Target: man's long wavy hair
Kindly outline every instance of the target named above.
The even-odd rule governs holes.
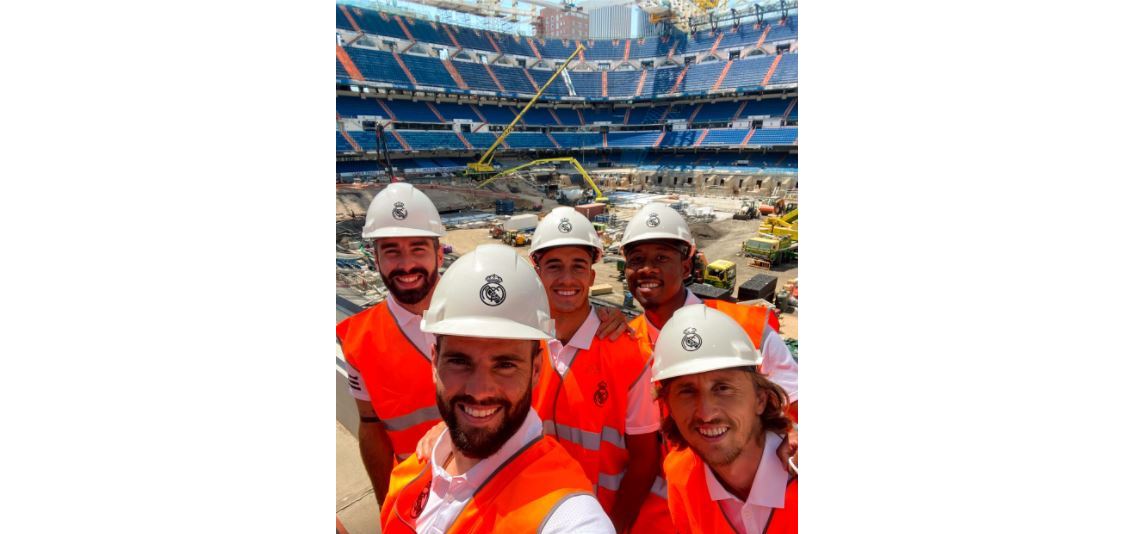
[[[788,394],[779,386],[757,371],[755,367],[750,367],[737,368],[749,373],[758,392],[763,392],[766,396],[766,405],[763,413],[760,417],[762,428],[765,432],[772,432],[785,435],[793,428],[794,424],[787,412],[790,401]],[[674,448],[681,450],[688,445],[669,412],[668,401],[669,389],[672,379],[668,379],[659,383],[657,391],[657,397],[667,404],[666,410],[667,414],[662,421],[661,429],[665,439],[669,441]]]

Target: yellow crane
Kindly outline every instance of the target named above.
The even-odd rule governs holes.
[[[577,42],[576,49],[542,86],[535,95],[514,118],[482,156],[478,162],[469,162],[467,172],[478,173],[489,173],[494,171],[493,164],[494,153],[503,140],[511,133],[514,127],[545,91],[576,56],[584,49],[583,45]]]
[[[500,178],[517,172],[535,165],[547,163],[569,163],[577,170],[591,188],[595,194],[595,202],[607,203],[608,200],[594,181],[580,163],[573,157],[555,157],[534,160],[530,162],[501,171],[478,185],[479,189]]]

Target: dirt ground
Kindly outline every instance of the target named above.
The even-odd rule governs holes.
[[[757,232],[759,220],[733,220],[729,214],[722,214],[719,219],[711,223],[692,225],[699,248],[710,262],[721,259],[732,261],[737,265],[736,287],[758,274],[769,274],[780,278],[776,286],[780,288],[789,280],[798,277],[798,266],[792,265],[786,268],[769,270],[752,266],[747,258],[740,255],[742,242]],[[613,292],[608,295],[600,295],[597,299],[617,304],[623,303],[624,283],[619,280],[615,261],[618,256],[608,255],[596,267],[596,284],[610,284]],[[452,246],[456,254],[463,254],[483,243],[501,243],[500,239],[490,239],[487,228],[475,229],[457,229],[448,231],[444,241]],[[798,316],[794,312],[781,315],[781,333],[784,337],[798,339]],[[620,218],[629,218],[635,210],[627,208],[613,208],[613,212]],[[527,258],[529,253],[529,246],[517,248],[520,255]],[[641,313],[643,309],[635,302],[634,309]]]

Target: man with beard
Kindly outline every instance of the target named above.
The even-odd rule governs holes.
[[[663,421],[663,431],[672,447],[664,462],[671,514],[679,532],[794,534],[797,530],[798,483],[778,461],[774,454],[793,425],[787,413],[788,393],[758,371],[764,360],[741,325],[722,312],[703,305],[688,305],[673,313],[654,346],[654,380],[658,385],[658,398],[668,414]]]
[[[438,285],[423,320],[422,330],[436,336],[432,360],[435,400],[447,430],[441,433],[426,461],[413,454],[393,469],[387,501],[381,510],[381,531],[388,534],[399,532],[613,532],[613,526],[591,492],[592,485],[581,468],[557,441],[543,437],[542,421],[531,407],[533,389],[542,371],[541,341],[553,339],[554,327],[545,290],[532,267],[509,246],[483,245],[454,262]]]
[[[695,252],[695,242],[688,224],[676,211],[664,204],[652,203],[643,207],[632,217],[624,231],[622,242],[626,264],[625,273],[630,292],[644,309],[644,313],[629,323],[638,336],[641,350],[648,355],[661,330],[674,312],[685,306],[696,304],[704,304],[727,314],[743,327],[763,357],[760,371],[787,392],[791,401],[790,411],[794,420],[798,422],[798,365],[778,333],[778,321],[766,307],[741,305],[710,299],[703,301],[684,288],[684,280],[692,271],[692,259]]]
[[[391,183],[375,197],[369,206],[362,237],[374,239],[376,263],[390,295],[382,302],[337,324],[337,337],[345,357],[349,381],[360,417],[358,438],[361,457],[379,502],[384,501],[393,464],[410,455],[421,436],[440,419],[434,404],[435,396],[430,361],[432,339],[420,329],[421,314],[429,304],[443,256],[438,237],[445,234],[437,209],[423,193],[408,183]]]

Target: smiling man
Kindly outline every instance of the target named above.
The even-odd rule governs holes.
[[[794,534],[797,530],[798,482],[777,459],[775,452],[793,425],[787,413],[788,397],[785,391],[758,371],[764,360],[741,325],[722,312],[703,305],[690,305],[677,310],[666,324],[654,347],[654,380],[658,385],[658,396],[667,414],[662,429],[673,447],[664,461],[671,513],[678,532]]]
[[[649,355],[660,332],[675,312],[686,305],[703,304],[727,314],[743,327],[763,357],[760,371],[787,392],[792,402],[791,408],[793,420],[798,420],[798,365],[778,333],[778,322],[766,307],[741,305],[711,299],[703,301],[691,293],[683,284],[692,269],[692,258],[696,247],[690,228],[681,215],[665,204],[651,203],[640,209],[627,224],[622,241],[626,264],[625,273],[630,292],[646,312],[629,323],[639,337],[640,347],[644,354]]]
[[[438,270],[443,257],[439,239],[445,232],[436,208],[424,194],[407,183],[393,183],[377,194],[369,206],[362,237],[373,240],[378,268],[389,294],[384,301],[339,323],[335,331],[345,357],[351,392],[356,401],[360,419],[358,438],[361,457],[379,502],[383,502],[394,463],[410,455],[421,436],[439,420],[431,374],[431,339],[420,329],[421,315],[428,305],[439,277]]]
[[[454,262],[439,283],[423,320],[422,330],[436,336],[432,361],[435,400],[447,429],[441,433],[426,461],[413,454],[394,469],[387,500],[381,511],[382,532],[586,532],[611,533],[614,528],[592,493],[592,486],[581,467],[556,440],[544,437],[542,421],[531,407],[534,387],[542,371],[541,341],[553,339],[554,329],[545,290],[532,267],[511,248],[498,245],[483,245]]]
[[[658,429],[660,424],[657,407],[650,397],[650,367],[635,341],[624,337],[614,340],[596,338],[599,319],[589,300],[589,290],[595,279],[594,264],[602,258],[602,242],[590,221],[572,207],[557,207],[539,223],[533,236],[530,256],[547,291],[552,316],[556,323],[556,339],[548,342],[548,356],[532,403],[544,421],[545,433],[557,439],[582,466],[591,484],[596,487],[597,497],[620,533],[635,523],[653,534],[673,530],[662,500],[650,492],[660,468]],[[657,514],[640,516],[640,509],[648,498],[655,500]]]

